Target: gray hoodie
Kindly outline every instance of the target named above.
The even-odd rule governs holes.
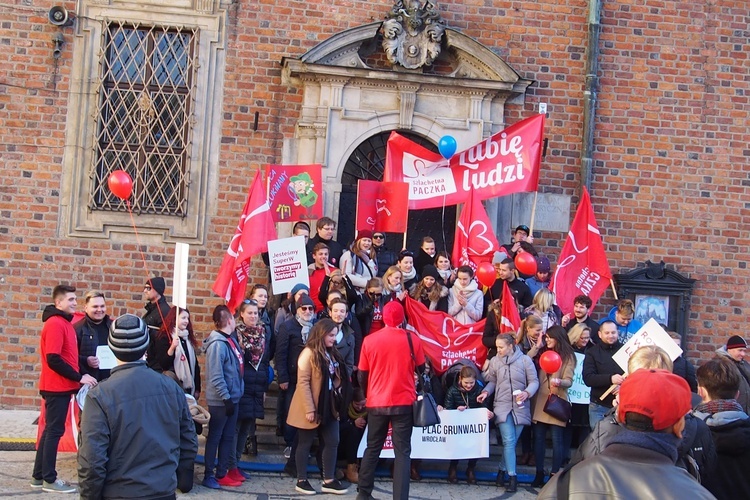
[[[240,361],[235,355],[226,335],[214,329],[203,343],[206,358],[205,362],[206,370],[206,387],[204,392],[208,406],[223,406],[225,400],[229,399],[236,404],[244,393],[244,382],[240,372]]]
[[[514,346],[514,352],[507,356],[496,356],[492,358],[485,374],[486,384],[485,391],[490,395],[495,393],[494,408],[496,423],[503,423],[511,415],[517,425],[531,425],[531,415],[530,411],[532,398],[538,389],[539,385],[536,369],[532,360],[526,355],[522,353],[518,346]],[[512,394],[516,390],[526,391],[529,395],[522,408],[515,404],[515,399]]]

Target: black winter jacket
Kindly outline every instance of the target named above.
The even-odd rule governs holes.
[[[704,484],[719,500],[750,499],[750,477],[748,473],[750,469],[750,419],[742,412],[719,412],[706,419],[709,428],[716,448],[717,459],[716,464],[711,474],[707,474],[704,478]]]
[[[276,347],[274,357],[279,384],[288,383],[295,386],[297,382],[297,362],[300,355],[305,346],[302,339],[302,327],[294,316],[280,325],[276,339]]]
[[[591,388],[591,401],[597,404],[611,408],[615,395],[611,393],[603,402],[600,398],[607,391],[611,385],[611,376],[617,374],[621,375],[625,372],[612,358],[617,351],[624,345],[618,342],[611,345],[607,345],[602,342],[591,347],[586,351],[582,373],[583,377],[584,383]]]
[[[146,312],[142,318],[148,329],[150,337],[150,341],[147,353],[147,363],[149,367],[159,372],[163,371],[160,364],[155,350],[156,348],[155,342],[158,335],[158,332],[162,325],[163,319],[169,314],[170,307],[166,300],[162,295],[156,304],[150,302],[145,305]]]
[[[90,320],[88,316],[83,316],[85,317],[73,325],[76,333],[79,356],[79,370],[81,374],[88,374],[100,381],[104,380],[109,376],[110,370],[104,370],[97,368],[93,368],[88,365],[87,357],[96,356],[97,348],[100,346],[95,324]],[[108,331],[113,321],[106,314],[102,322]]]
[[[239,408],[238,419],[264,419],[264,406],[263,401],[265,392],[267,392],[269,384],[269,367],[270,361],[274,352],[275,342],[274,338],[266,332],[264,353],[256,370],[250,362],[250,355],[248,351],[243,352],[244,364],[244,393],[239,402]]]
[[[443,406],[445,409],[452,410],[456,409],[460,406],[466,406],[469,408],[481,408],[486,406],[477,402],[477,398],[483,389],[480,385],[475,383],[475,384],[471,391],[467,392],[462,389],[458,385],[454,385],[447,389]]]
[[[147,368],[145,361],[138,361],[113,368],[109,379],[89,390],[81,416],[81,436],[78,460],[79,488],[81,499],[122,498],[125,491],[130,498],[158,498],[173,494],[178,486],[185,491],[192,487],[193,468],[198,446],[194,425],[184,393],[174,381]],[[185,478],[190,483],[185,487]]]

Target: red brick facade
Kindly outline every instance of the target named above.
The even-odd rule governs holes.
[[[750,53],[747,49],[750,19],[746,0],[722,0],[716,2],[604,0],[601,16],[600,88],[596,124],[592,198],[613,272],[625,272],[646,261],[663,261],[682,274],[698,279],[691,304],[688,343],[691,358],[705,357],[741,324],[750,274],[746,264],[750,218],[750,120]],[[0,290],[6,306],[0,309],[0,406],[21,408],[37,405],[38,348],[42,308],[56,283],[69,282],[81,289],[99,288],[108,295],[109,314],[140,311],[146,274],[137,245],[66,237],[60,222],[62,207],[68,203],[61,182],[72,58],[72,28],[64,28],[66,43],[56,68],[50,38],[58,30],[46,21],[51,1],[31,0],[0,6],[0,159]],[[392,5],[390,0],[363,2],[258,1],[233,3],[227,10],[226,66],[219,176],[216,209],[209,212],[205,246],[191,246],[189,304],[200,337],[209,330],[210,310],[220,301],[209,291],[245,199],[248,182],[259,165],[281,161],[282,140],[292,136],[302,100],[301,91],[281,83],[281,58],[299,56],[337,32],[383,18]],[[523,77],[535,80],[523,106],[511,105],[506,110],[506,123],[513,123],[534,113],[540,101],[550,105],[547,133],[550,143],[540,182],[540,191],[573,195],[579,192],[587,2],[570,0],[466,1],[442,0],[437,4],[447,24],[491,48]],[[171,277],[172,247],[150,241],[142,246],[149,271]],[[555,262],[564,235],[550,232],[537,241]],[[254,112],[260,111],[258,130],[253,132]],[[263,277],[266,271],[258,266],[254,272]]]

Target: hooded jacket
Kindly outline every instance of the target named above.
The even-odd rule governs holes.
[[[713,473],[705,476],[704,481],[705,486],[720,500],[731,500],[743,498],[750,498],[750,477],[747,473],[750,469],[750,419],[746,413],[737,411],[723,411],[711,415],[695,412],[696,416],[704,420],[710,429],[716,450],[717,458]]]
[[[599,323],[607,320],[615,322],[618,332],[619,342],[624,344],[636,333],[640,330],[643,325],[640,321],[633,319],[628,325],[624,326],[619,325],[616,321],[616,315],[617,307],[613,307],[609,312],[607,317]]]
[[[732,361],[737,368],[739,369],[741,377],[740,376],[739,394],[736,400],[742,406],[745,413],[750,415],[750,363],[743,361],[738,362],[731,357],[726,348],[726,346],[723,346],[715,351],[717,355]]]
[[[204,342],[204,350],[206,354],[205,364],[206,368],[205,395],[208,406],[223,406],[225,400],[229,399],[234,403],[238,403],[244,392],[244,382],[240,374],[240,362],[229,342],[228,337],[215,329]]]
[[[534,363],[529,357],[522,353],[518,346],[514,346],[513,352],[506,356],[496,356],[492,358],[485,376],[487,383],[484,390],[490,395],[494,393],[494,410],[496,423],[502,423],[512,417],[516,425],[531,425],[531,414],[530,409],[533,397],[539,387],[538,379]],[[512,393],[516,390],[526,391],[530,397],[525,401],[522,408],[515,403],[515,398]]]
[[[63,395],[76,393],[80,387],[80,381],[82,377],[78,370],[78,351],[76,334],[71,322],[73,316],[65,313],[52,305],[48,305],[43,312],[42,320],[44,324],[41,332],[40,349],[42,368],[39,381],[40,394]]]

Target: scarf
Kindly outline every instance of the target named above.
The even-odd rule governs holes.
[[[245,352],[245,358],[257,372],[265,350],[265,329],[264,325],[248,326],[240,323],[237,327],[240,344]]]
[[[400,293],[403,289],[402,284],[400,283],[394,287],[390,287],[390,285],[385,285],[384,288],[384,295],[390,294],[394,294],[395,295]]]
[[[295,318],[302,327],[301,333],[303,342],[303,345],[306,345],[307,339],[311,328],[313,324],[313,320],[307,321],[303,320],[300,315],[296,315]]]
[[[186,393],[193,394],[194,386],[194,382],[195,364],[196,360],[194,348],[188,337],[189,333],[186,329],[177,332],[180,340],[175,350],[173,367],[176,375]],[[187,353],[185,352],[184,345],[187,349]]]
[[[726,399],[724,400],[714,400],[704,403],[699,404],[695,409],[695,412],[705,413],[711,415],[721,412],[730,411],[736,411],[740,412],[744,411],[741,405],[735,399]]]
[[[337,346],[340,344],[344,337],[343,327],[343,323],[336,323],[337,327],[337,332],[335,341]]]
[[[448,283],[449,280],[451,276],[451,272],[453,272],[449,269],[445,270],[442,270],[438,269],[438,272],[442,279],[443,279],[444,283]]]
[[[624,444],[646,449],[659,453],[669,458],[675,464],[678,458],[678,445],[681,440],[671,433],[651,432],[639,432],[626,429],[622,429],[618,434],[613,437],[609,444]]]
[[[413,267],[411,271],[408,273],[401,271],[402,275],[402,283],[404,283],[415,278],[416,276],[416,269]]]
[[[359,412],[354,408],[353,404],[350,404],[348,408],[348,416],[352,422],[356,421],[359,418],[364,418],[368,415],[367,414],[366,408],[362,408],[364,409],[360,412]]]
[[[460,283],[456,280],[453,285],[453,289],[462,294],[466,298],[470,297],[478,288],[477,282],[473,280],[469,282],[469,284],[465,287],[461,287]]]

